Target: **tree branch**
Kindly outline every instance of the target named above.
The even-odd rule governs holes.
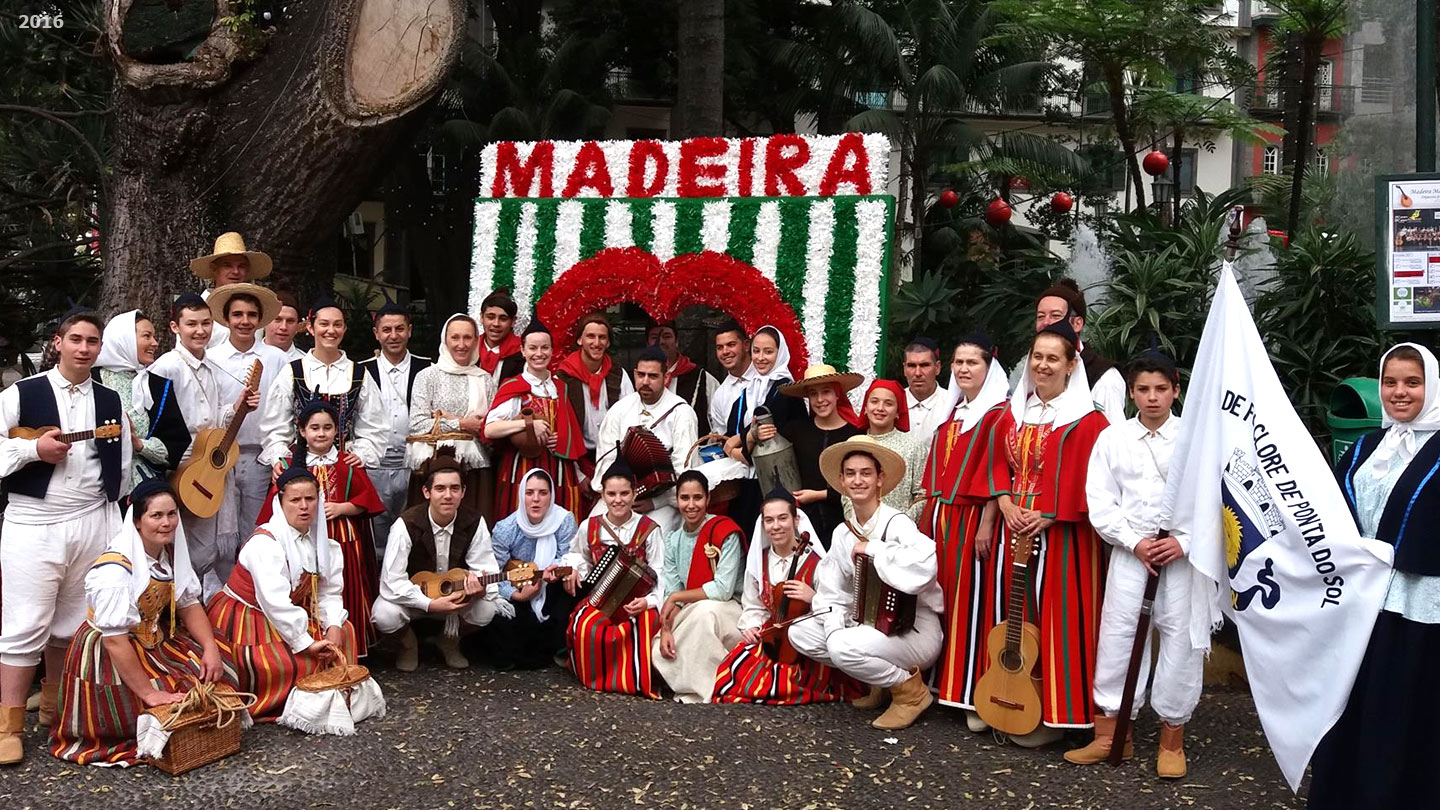
[[[104,177],[106,168],[105,161],[100,153],[84,134],[75,126],[51,111],[26,105],[0,104],[0,113],[7,112],[29,114],[55,123],[70,132],[86,149],[94,160],[98,171],[97,176],[101,186],[101,196],[103,200],[108,198]]]

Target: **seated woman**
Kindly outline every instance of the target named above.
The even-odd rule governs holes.
[[[761,526],[756,533],[743,580],[742,611],[738,625],[743,639],[717,668],[713,703],[752,703],[768,705],[796,705],[853,698],[860,694],[857,682],[790,649],[782,649],[782,636],[788,629],[764,631],[779,621],[808,614],[814,595],[814,573],[826,550],[807,531],[802,534],[800,527],[809,524],[791,494],[778,489],[769,494],[762,505]]]
[[[500,619],[491,625],[496,667],[502,670],[517,668],[537,669],[551,665],[557,654],[564,652],[566,623],[575,604],[575,598],[566,592],[562,578],[556,576],[557,562],[576,534],[575,516],[554,501],[555,488],[549,473],[537,468],[524,473],[517,486],[518,510],[499,522],[491,535],[496,562],[502,565],[512,560],[532,563],[545,574],[543,579],[518,589],[505,580],[499,586],[501,598],[514,602],[514,617]]]
[[[331,664],[339,654],[353,659],[355,633],[343,605],[343,568],[341,546],[327,536],[325,521],[317,518],[321,509],[318,483],[311,471],[295,465],[280,474],[269,521],[256,529],[239,551],[238,562],[225,588],[212,598],[207,608],[210,620],[223,639],[222,648],[234,660],[240,690],[253,693],[259,698],[251,713],[258,722],[273,722],[281,713],[294,682]]]
[[[179,702],[192,683],[222,681],[234,689],[235,673],[218,645],[200,601],[201,586],[191,566],[174,494],[161,479],[148,479],[133,489],[129,518],[86,576],[85,588],[90,617],[72,639],[60,681],[59,715],[51,730],[51,752],[55,757],[82,764],[129,766],[137,761],[137,719],[142,709]]]
[[[633,472],[623,459],[612,464],[603,475],[601,496],[607,510],[586,520],[576,532],[561,563],[574,569],[564,582],[567,592],[575,596],[581,580],[604,555],[608,546],[620,546],[629,550],[637,561],[647,564],[656,572],[657,582],[646,595],[630,599],[616,612],[614,619],[582,600],[570,618],[567,631],[571,667],[582,684],[593,690],[635,694],[658,700],[660,682],[652,666],[651,649],[659,628],[658,610],[663,593],[657,577],[663,566],[663,539],[657,523],[633,509],[636,480]]]
[[[294,459],[282,462],[287,467],[304,465],[318,481],[327,535],[338,543],[342,553],[344,578],[343,602],[346,612],[357,632],[357,645],[352,651],[356,658],[365,657],[376,638],[371,619],[372,606],[379,593],[379,573],[371,519],[386,510],[364,468],[353,462],[349,454],[340,454],[336,448],[338,413],[332,405],[318,400],[305,405],[297,419],[297,439]],[[258,517],[258,524],[263,525],[273,517],[273,499],[277,493],[273,485]]]

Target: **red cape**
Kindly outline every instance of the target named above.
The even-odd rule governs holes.
[[[1076,421],[1053,430],[1046,441],[1042,456],[1039,492],[1032,507],[1046,516],[1062,522],[1086,522],[1088,514],[1085,490],[1090,455],[1098,436],[1110,423],[1099,410],[1093,411]],[[1006,410],[994,426],[987,449],[990,465],[989,485],[992,496],[1007,494],[1018,500],[1012,489],[1012,474],[1008,444],[1017,430],[1007,402]]]
[[[562,395],[556,399],[556,423],[555,427],[556,443],[553,454],[559,457],[572,460],[578,459],[586,453],[580,423],[567,398]],[[490,407],[493,408],[512,399],[524,397],[531,394],[531,387],[522,376],[514,376],[502,382],[493,399]]]

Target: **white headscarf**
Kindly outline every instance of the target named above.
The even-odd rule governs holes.
[[[1440,430],[1440,367],[1434,354],[1425,347],[1412,343],[1401,343],[1389,349],[1381,359],[1379,377],[1383,380],[1385,362],[1393,352],[1402,347],[1410,347],[1422,356],[1425,385],[1425,399],[1419,414],[1408,422],[1397,422],[1385,411],[1382,420],[1382,426],[1388,428],[1366,466],[1382,478],[1387,474],[1395,461],[1408,462],[1418,451],[1415,432]]]
[[[132,563],[131,599],[138,599],[150,585],[151,577],[148,561],[149,557],[134,520],[137,504],[133,504],[126,509],[120,529],[109,545],[107,550],[122,554]],[[188,592],[198,594],[202,593],[201,584],[192,567],[183,525],[177,518],[170,562],[173,580],[173,593],[177,600],[181,593]]]
[[[961,433],[968,432],[976,425],[990,408],[1006,399],[1008,395],[1008,380],[1003,369],[992,353],[982,386],[961,420]],[[961,403],[964,395],[952,370],[946,395],[947,401],[942,409],[947,421],[953,420],[956,407]]]
[[[1051,427],[1059,428],[1077,421],[1096,409],[1083,362],[1079,361],[1077,352],[1075,368],[1061,394],[1047,404],[1057,412]],[[1036,390],[1029,369],[1029,354],[1027,353],[1019,382],[1010,400],[1010,411],[1017,429],[1024,424],[1024,416],[1030,397]],[[987,381],[992,373],[993,369],[987,373]]]
[[[484,339],[479,328],[469,316],[462,313],[457,313],[446,320],[440,334],[440,341],[436,356],[435,365],[446,373],[460,375],[476,376],[485,374],[484,370],[478,366],[479,348],[479,342]],[[458,319],[465,319],[475,325],[477,341],[470,355],[463,366],[453,358],[446,344],[445,336],[448,332],[448,325]]]
[[[770,548],[770,540],[763,530],[763,501],[762,503],[762,515],[756,519],[747,555],[746,572],[759,571],[763,561],[763,551]],[[805,511],[796,505],[796,524],[795,529],[797,540],[805,535],[809,534],[809,548],[823,559],[826,553],[826,548]]]
[[[766,325],[757,330],[756,334],[765,329],[772,330],[777,340],[777,351],[775,363],[769,372],[761,374],[752,362],[746,377],[745,389],[746,409],[743,420],[745,425],[749,425],[753,420],[755,408],[763,403],[774,381],[788,381],[793,379],[789,367],[791,356],[784,334],[777,327]]]
[[[278,491],[271,502],[272,514],[269,520],[257,529],[265,529],[280,543],[288,561],[303,560],[306,556],[298,546],[297,530],[289,525],[281,507],[280,495]],[[306,535],[315,544],[317,573],[324,575],[330,570],[331,541],[328,535],[327,523],[323,510],[323,492],[317,503],[316,514]],[[300,576],[304,572],[292,565],[289,574],[289,581],[292,589],[299,584]]]
[[[106,324],[102,336],[101,350],[93,367],[118,372],[133,372],[131,406],[147,411],[153,403],[149,388],[147,367],[139,363],[136,336],[136,323],[140,315],[139,309],[125,312],[112,317]]]
[[[555,502],[555,484],[553,478],[544,470],[537,468],[527,472],[518,483],[516,503],[520,505],[515,514],[516,524],[521,534],[536,541],[535,558],[536,568],[543,571],[558,560],[559,554],[557,533],[561,530],[567,517],[571,517],[569,512]],[[548,481],[551,493],[551,502],[546,512],[538,522],[531,522],[525,507],[525,491],[529,478],[541,475]],[[542,587],[530,601],[530,606],[537,619],[543,622],[548,618],[544,612],[546,589]]]

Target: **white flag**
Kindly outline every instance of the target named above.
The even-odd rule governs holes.
[[[1198,571],[1218,583],[1225,612],[1237,625],[1249,683],[1267,739],[1289,785],[1296,791],[1316,746],[1343,711],[1388,586],[1392,546],[1360,536],[1330,467],[1289,402],[1270,361],[1228,262],[1223,268],[1200,343],[1162,507],[1171,527],[1190,536],[1190,561]]]

